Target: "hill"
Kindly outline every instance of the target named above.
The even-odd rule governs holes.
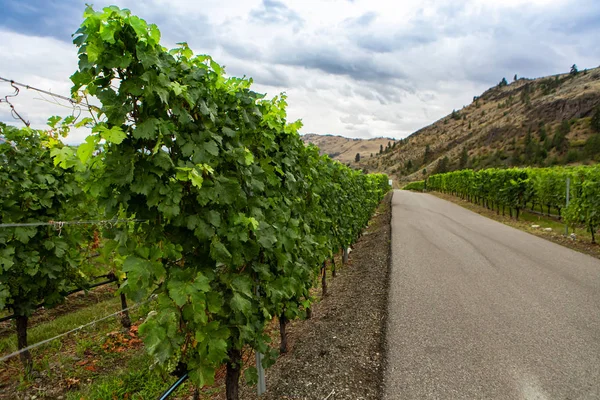
[[[321,155],[326,154],[332,158],[346,164],[353,166],[357,166],[355,160],[358,153],[362,159],[374,157],[381,150],[393,145],[396,140],[388,138],[359,139],[353,138],[346,138],[341,136],[331,135],[306,134],[301,137],[305,143],[311,143],[319,147]]]
[[[358,166],[371,172],[385,172],[394,179],[407,181],[421,179],[433,173],[465,168],[505,167],[530,165],[541,166],[592,163],[600,160],[600,68],[576,72],[534,79],[518,79],[509,84],[506,80],[473,99],[471,104],[446,116],[432,124],[395,143],[392,148],[379,155],[361,158]],[[326,151],[337,151],[333,146]]]

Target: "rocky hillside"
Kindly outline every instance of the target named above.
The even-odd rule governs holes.
[[[319,147],[321,154],[327,154],[332,158],[341,162],[352,166],[356,166],[356,157],[359,153],[361,160],[373,157],[382,150],[394,145],[395,140],[387,138],[361,139],[353,139],[340,136],[328,135],[307,134],[302,136],[304,143],[312,143]]]
[[[600,162],[600,68],[581,71],[534,79],[521,78],[509,84],[506,80],[473,99],[472,103],[399,141],[391,148],[380,155],[375,153],[373,157],[362,157],[358,167],[372,171],[386,172],[396,180],[417,180],[436,172],[442,172],[462,168],[480,168],[530,165],[543,166]],[[327,151],[340,151],[329,146]]]

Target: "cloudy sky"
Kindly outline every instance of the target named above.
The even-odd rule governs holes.
[[[174,47],[175,42],[186,41],[196,52],[210,54],[225,67],[229,75],[254,77],[255,90],[273,96],[285,90],[288,95],[290,119],[303,119],[303,133],[338,134],[349,137],[404,137],[470,102],[472,98],[506,77],[510,80],[513,76],[536,77],[564,72],[575,62],[581,69],[595,67],[600,63],[600,0],[432,0],[410,1],[360,0],[120,0],[92,2],[96,8],[116,3],[160,27],[163,46]],[[71,34],[79,27],[86,0],[0,0],[0,76],[68,96],[70,86],[69,77],[76,69],[76,49],[71,43]],[[66,115],[71,111],[48,102],[31,92],[23,91],[13,102],[18,111],[36,127],[42,127],[48,115]],[[6,104],[0,104],[0,121],[14,123]],[[11,92],[9,85],[0,83],[0,96]],[[81,141],[80,133],[70,136],[71,143]]]

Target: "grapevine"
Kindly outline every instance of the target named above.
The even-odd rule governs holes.
[[[354,242],[388,188],[385,175],[367,176],[319,155],[314,147],[305,147],[298,133],[301,122],[287,123],[285,95],[269,100],[251,90],[252,80],[227,77],[223,68],[208,55],[195,55],[185,42],[170,51],[161,46],[159,28],[115,6],[96,11],[88,7],[74,41],[79,48],[79,70],[73,74],[73,96],[94,96],[103,104],[92,133],[77,151],[77,158],[88,166],[91,182],[87,188],[109,215],[148,220],[134,229],[122,230],[114,239],[115,247],[124,259],[122,270],[128,275],[121,288],[137,301],[156,293],[158,309],[139,327],[148,351],[154,356],[158,365],[172,367],[176,359],[185,365],[191,379],[199,386],[213,383],[216,368],[227,363],[227,398],[236,399],[242,350],[246,345],[267,355],[264,364],[272,363],[276,354],[268,345],[269,339],[264,331],[266,323],[276,316],[284,322],[303,315],[310,288],[322,262],[336,250]],[[246,378],[252,381],[257,371],[248,368]]]
[[[521,211],[528,204],[545,206],[549,215],[551,207],[556,209],[560,217],[562,215],[567,223],[573,225],[584,225],[591,234],[593,244],[600,222],[600,166],[582,166],[576,167],[489,169],[479,171],[463,170],[434,175],[428,178],[426,184],[429,189],[453,194],[496,210],[504,214],[505,208],[514,209],[517,220]],[[566,182],[567,178],[571,181],[570,192],[570,203],[566,208]]]

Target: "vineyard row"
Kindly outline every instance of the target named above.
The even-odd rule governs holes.
[[[426,180],[410,183],[404,189],[417,190],[432,190],[452,194],[467,200],[493,208],[514,210],[518,219],[520,213],[529,203],[534,208],[538,206],[557,210],[559,216],[572,226],[585,226],[592,236],[592,242],[595,243],[595,236],[600,224],[600,166],[592,166],[537,168],[487,169],[478,171],[463,170],[433,175]],[[569,201],[567,206],[567,181],[569,181]]]
[[[78,267],[83,253],[101,246],[105,261],[122,281],[120,291],[136,302],[155,294],[155,308],[139,328],[146,349],[166,372],[187,371],[195,386],[211,385],[216,371],[225,362],[227,399],[238,399],[242,348],[251,348],[265,355],[263,366],[272,365],[278,353],[270,347],[265,327],[274,318],[278,318],[283,332],[288,321],[306,316],[313,300],[309,291],[320,277],[326,260],[355,242],[389,188],[386,175],[361,173],[319,154],[317,147],[305,146],[298,133],[301,122],[287,123],[285,95],[270,100],[251,90],[252,79],[227,77],[223,68],[208,55],[195,55],[185,42],[170,51],[161,46],[158,27],[114,6],[98,11],[88,7],[74,41],[79,50],[79,69],[72,75],[74,99],[95,98],[102,107],[89,109],[92,115],[75,123],[74,118],[50,118],[50,131],[2,127],[5,143],[0,145],[0,183],[9,190],[0,193],[0,223],[84,219],[104,213],[105,217],[148,221],[103,229],[101,238],[93,229],[64,229],[60,235],[51,227],[22,227],[0,231],[0,306],[18,314],[17,325],[23,324],[40,301],[49,306],[60,303],[64,289],[87,277]],[[72,125],[90,128],[92,133],[77,149],[62,144],[60,137],[66,135]],[[244,372],[248,382],[256,381],[257,371],[251,367]],[[27,343],[20,330],[19,346]]]

